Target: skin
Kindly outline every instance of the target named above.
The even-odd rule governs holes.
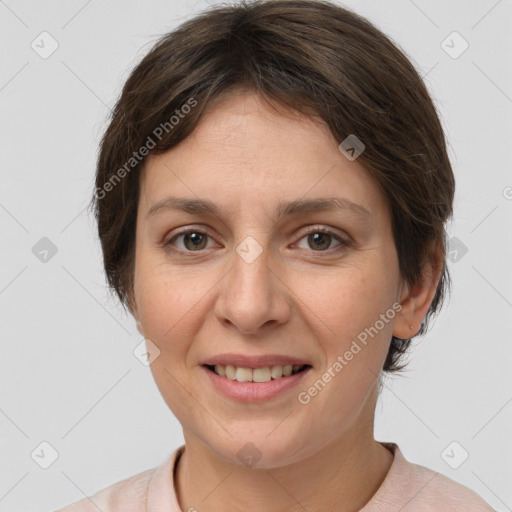
[[[388,351],[392,334],[403,339],[417,332],[433,298],[439,278],[440,251],[433,251],[425,266],[424,283],[411,288],[401,282],[389,208],[382,192],[358,160],[350,161],[338,150],[338,144],[324,124],[296,113],[278,114],[254,93],[233,94],[210,110],[190,137],[166,153],[148,158],[142,174],[136,233],[135,274],[131,308],[140,332],[161,350],[150,368],[163,398],[183,427],[186,449],[178,464],[174,482],[181,509],[207,511],[230,510],[251,511],[357,511],[376,493],[392,463],[393,455],[373,438],[374,412],[378,394],[378,377]],[[224,396],[211,385],[200,364],[203,359],[226,351],[247,354],[285,354],[303,357],[314,367],[298,386],[267,402],[241,404]],[[366,327],[372,326],[397,301],[403,309],[305,406],[298,401],[297,394],[313,385]],[[279,202],[305,198],[341,196],[365,207],[372,214],[369,221],[343,209],[278,218],[274,211]],[[169,209],[147,219],[148,208],[168,195],[212,200],[221,210],[221,216],[188,213]],[[235,248],[248,236],[255,238],[264,252],[250,264],[238,255]],[[259,462],[253,467],[244,466],[236,454],[249,441],[262,453]],[[189,228],[206,234],[199,250],[184,236],[174,238],[179,229]],[[304,231],[307,226],[329,228],[334,236],[317,242]],[[340,245],[339,239],[351,241],[349,246]],[[173,246],[163,245],[173,238]]]

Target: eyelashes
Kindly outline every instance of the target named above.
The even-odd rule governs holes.
[[[189,236],[189,239],[197,241],[198,237],[196,236],[190,238],[190,235],[198,235],[204,239],[211,238],[207,233],[198,229],[188,229],[177,234],[172,237],[169,241],[165,243],[165,247],[167,247],[174,251],[181,252],[202,252],[201,250],[197,250],[177,249],[174,248],[174,242],[181,237],[185,236]]]
[[[332,230],[324,227],[313,226],[308,228],[303,232],[301,237],[292,246],[298,246],[305,238],[307,247],[301,247],[300,250],[311,252],[316,256],[325,253],[331,254],[339,250],[346,249],[351,246],[351,242],[345,239]],[[203,254],[212,247],[207,244],[208,239],[214,240],[212,236],[202,229],[189,228],[175,234],[164,244],[165,249],[172,252],[186,255],[191,254]],[[323,246],[328,245],[327,249],[323,248],[316,250],[308,245],[319,244]],[[181,239],[183,242],[183,248],[177,248],[175,242]],[[336,243],[333,249],[332,244]]]
[[[336,233],[329,229],[321,227],[309,227],[303,235],[299,240],[299,242],[305,238],[309,241],[311,236],[317,234],[321,234],[320,240],[320,244],[325,237],[323,236],[326,235],[330,238],[330,241],[334,240],[338,242],[338,245],[334,247],[347,248],[350,244],[348,241],[338,236]],[[328,252],[324,250],[316,251],[312,251],[316,253],[320,252]],[[330,252],[333,249],[328,249]]]

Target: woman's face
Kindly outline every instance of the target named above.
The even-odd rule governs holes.
[[[150,367],[163,398],[183,426],[186,441],[198,439],[223,458],[241,464],[239,449],[260,458],[259,467],[273,467],[297,461],[313,454],[342,438],[354,440],[373,433],[373,418],[379,375],[393,334],[405,338],[409,332],[397,308],[402,292],[389,212],[384,196],[357,159],[352,161],[342,154],[326,127],[305,117],[279,116],[253,94],[234,95],[211,111],[187,140],[164,154],[150,157],[143,172],[137,222],[134,298],[134,316],[143,335],[161,351]],[[252,399],[235,394],[243,387],[273,388],[278,379],[272,379],[271,384],[230,382],[231,396],[212,383],[226,377],[215,376],[202,364],[213,357],[227,354],[251,356],[278,355],[308,363],[311,368],[295,377],[282,377],[293,384],[272,396],[262,394]],[[200,208],[161,207],[148,215],[149,209],[170,196],[185,201],[206,201],[215,205],[215,214]],[[296,208],[279,215],[287,203],[339,197],[342,201],[330,208]],[[269,359],[252,366],[262,368]],[[256,372],[265,379],[266,369]],[[358,206],[347,208],[348,201]]]

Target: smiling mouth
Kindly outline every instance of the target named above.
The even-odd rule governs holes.
[[[238,367],[231,365],[223,365],[219,364],[213,365],[206,365],[205,363],[204,367],[221,377],[223,377],[233,381],[263,383],[285,378],[307,370],[312,365],[280,365],[268,366],[254,369],[243,367]]]

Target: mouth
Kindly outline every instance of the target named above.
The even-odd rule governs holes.
[[[307,364],[300,365],[296,364],[278,365],[260,367],[256,368],[240,367],[232,365],[214,364],[216,365],[203,364],[202,366],[211,372],[219,376],[232,381],[242,382],[265,383],[275,380],[283,379],[303,372],[312,367],[311,365]]]
[[[310,359],[284,354],[256,354],[224,353],[208,357],[199,363],[203,373],[213,388],[226,397],[238,402],[258,402],[276,399],[280,397],[290,397],[289,393],[302,382],[313,369]]]
[[[250,362],[246,359],[241,361],[246,366],[237,366],[210,361],[199,365],[212,386],[224,396],[236,402],[243,403],[259,403],[276,399],[281,396],[285,397],[302,382],[313,368],[310,364],[288,364],[277,364],[273,356],[274,361],[256,364]],[[263,364],[271,364],[271,366],[260,366]]]

